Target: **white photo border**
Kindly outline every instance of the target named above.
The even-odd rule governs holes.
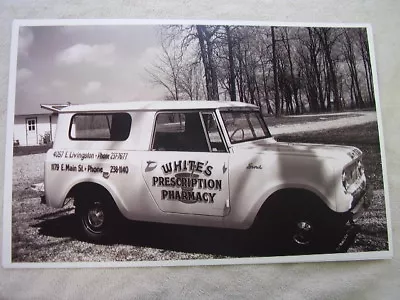
[[[100,268],[182,266],[240,265],[309,262],[325,262],[370,260],[391,259],[393,255],[393,249],[392,232],[385,149],[384,144],[384,135],[382,127],[382,119],[374,45],[372,28],[370,24],[364,23],[323,23],[289,22],[246,21],[191,19],[182,20],[174,19],[48,19],[21,19],[13,21],[10,54],[9,79],[6,120],[4,179],[3,210],[2,263],[4,268]],[[388,250],[354,253],[342,253],[309,255],[262,257],[233,258],[221,259],[203,259],[181,260],[155,261],[103,262],[33,262],[21,263],[12,262],[12,190],[13,146],[12,142],[14,119],[18,49],[19,29],[26,26],[83,26],[126,25],[192,25],[190,24],[210,25],[266,26],[293,27],[320,27],[343,28],[365,28],[367,32],[371,63],[379,137],[383,179],[385,203],[388,239]]]

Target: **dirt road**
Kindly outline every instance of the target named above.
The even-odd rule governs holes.
[[[377,115],[375,111],[367,111],[365,112],[360,112],[354,117],[354,113],[348,112],[325,115],[320,115],[320,121],[316,122],[306,122],[300,123],[270,126],[269,128],[272,135],[286,134],[290,133],[303,132],[308,132],[329,129],[340,128],[348,126],[359,125],[367,123],[377,121]],[[328,116],[335,116],[340,115],[348,115],[350,116],[333,120],[322,120]],[[302,116],[291,116],[285,118],[299,118]]]

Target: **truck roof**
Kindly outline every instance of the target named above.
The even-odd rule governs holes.
[[[195,109],[206,109],[229,108],[248,108],[253,109],[258,107],[249,103],[226,101],[186,101],[138,101],[126,102],[104,103],[91,104],[71,105],[61,109],[59,113],[70,112],[95,112],[118,111],[125,111],[144,110],[148,111],[159,110],[188,109],[188,110]]]

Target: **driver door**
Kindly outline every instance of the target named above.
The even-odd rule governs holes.
[[[187,112],[178,111],[174,112],[161,112],[157,114],[151,150],[142,162],[142,173],[149,191],[160,210],[170,213],[205,215],[214,216],[223,216],[228,213],[229,201],[228,171],[229,165],[229,154],[223,140],[214,112]]]

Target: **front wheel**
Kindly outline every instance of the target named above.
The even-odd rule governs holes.
[[[319,199],[313,199],[301,197],[285,199],[280,199],[265,209],[261,217],[260,231],[262,240],[265,247],[280,255],[303,254],[330,253],[335,252],[338,243],[342,225],[344,226],[345,222],[339,222],[326,207],[320,203]]]
[[[110,240],[111,233],[116,216],[114,207],[110,204],[112,200],[103,195],[90,195],[94,198],[88,199],[78,199],[76,207],[76,214],[79,220],[83,239],[97,243],[108,243]]]

